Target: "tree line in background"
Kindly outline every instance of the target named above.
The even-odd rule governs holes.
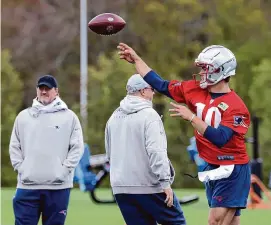
[[[260,127],[260,155],[264,160],[264,178],[266,183],[271,166],[271,154],[269,148],[271,144],[271,109],[270,104],[271,88],[271,5],[270,1],[260,0],[230,0],[226,1],[214,0],[116,0],[112,1],[100,0],[88,0],[88,20],[99,14],[105,12],[113,12],[123,17],[127,23],[126,28],[115,36],[101,36],[88,32],[88,60],[89,64],[88,89],[88,120],[87,131],[84,135],[85,141],[91,146],[92,154],[104,153],[104,129],[106,121],[125,95],[125,85],[128,79],[135,71],[133,66],[119,60],[116,50],[116,46],[120,41],[131,45],[156,72],[166,79],[176,79],[181,80],[190,79],[195,70],[193,63],[198,53],[205,47],[212,44],[218,44],[226,46],[234,52],[238,61],[237,75],[231,81],[232,87],[242,97],[249,108],[251,115],[259,116],[262,120]],[[14,120],[19,111],[30,106],[35,95],[35,85],[38,77],[45,74],[53,74],[59,81],[61,98],[80,116],[79,108],[80,96],[80,1],[74,0],[29,0],[25,1],[13,0],[3,0],[2,15],[2,45],[1,54],[2,74],[1,78],[2,86],[2,128],[1,132],[2,186],[10,186],[16,183],[16,175],[10,164],[8,149],[10,136]],[[168,140],[168,152],[177,173],[175,187],[201,187],[200,182],[195,179],[186,178],[181,174],[188,173],[196,173],[196,166],[190,162],[186,150],[190,138],[193,134],[191,127],[188,123],[179,119],[169,117],[168,109],[170,100],[156,93],[154,102],[157,110],[163,117]],[[247,145],[251,156],[251,144]]]

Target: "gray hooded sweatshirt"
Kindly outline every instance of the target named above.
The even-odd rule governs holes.
[[[61,189],[73,187],[73,182],[74,170],[82,156],[84,149],[82,130],[79,120],[75,113],[68,109],[66,105],[58,96],[53,102],[45,106],[35,99],[33,101],[33,106],[22,111],[16,118],[11,137],[9,150],[11,162],[15,171],[18,171],[17,184],[17,188],[30,189]]]
[[[167,156],[167,141],[165,131],[160,117],[156,111],[152,108],[152,102],[139,97],[127,95],[121,102],[120,106],[112,115],[107,123],[105,131],[105,145],[106,151],[110,164],[110,180],[112,188],[114,194],[124,193],[135,194],[150,194],[163,192],[163,189],[170,187],[174,179],[175,172]]]

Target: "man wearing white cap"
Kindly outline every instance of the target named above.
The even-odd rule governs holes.
[[[105,131],[105,144],[106,152],[110,162],[110,183],[116,200],[127,225],[147,225],[164,224],[181,225],[186,224],[184,216],[179,202],[171,188],[174,178],[175,173],[167,155],[167,140],[163,124],[161,119],[157,112],[153,109],[152,102],[154,90],[139,74],[134,74],[128,81],[126,88],[127,92],[127,96],[120,102],[120,106],[114,111],[107,123]]]

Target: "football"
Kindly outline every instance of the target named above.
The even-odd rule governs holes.
[[[101,35],[110,35],[115,34],[120,31],[125,27],[126,23],[121,17],[115,14],[111,13],[102,13],[104,14],[100,14],[93,18],[88,24],[89,29],[94,32]]]

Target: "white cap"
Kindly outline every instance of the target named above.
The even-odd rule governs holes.
[[[140,76],[142,75],[136,74],[135,74],[131,76],[128,81],[126,87],[127,93],[131,94],[143,89],[150,87],[150,85]]]

